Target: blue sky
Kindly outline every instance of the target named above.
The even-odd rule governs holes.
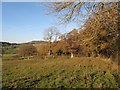
[[[26,42],[34,40],[43,40],[44,30],[45,30],[51,26],[56,26],[59,30],[62,33],[67,32],[73,29],[74,28],[78,28],[78,25],[75,23],[71,23],[67,25],[67,27],[56,25],[58,18],[53,15],[46,15],[45,7],[44,7],[43,3],[37,2],[39,3],[27,2],[28,3],[22,2],[8,2],[4,3],[6,2],[2,3],[2,41],[16,42],[17,43]]]

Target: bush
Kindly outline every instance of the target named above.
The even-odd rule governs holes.
[[[37,50],[36,47],[35,47],[32,45],[24,45],[26,46],[22,46],[19,50],[19,55],[22,56],[32,56],[37,54]]]
[[[37,48],[38,52],[38,56],[43,59],[44,58],[48,55],[49,48],[48,44],[44,45],[39,45]]]

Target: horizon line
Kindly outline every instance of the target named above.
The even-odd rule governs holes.
[[[44,40],[32,40],[20,42],[15,42],[17,41],[13,42],[15,41],[12,42],[12,41],[0,40],[0,42],[4,42],[13,43],[20,43],[18,44],[22,43],[26,43],[34,41],[46,41]]]

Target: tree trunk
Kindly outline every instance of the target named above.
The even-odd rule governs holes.
[[[71,54],[71,58],[73,58],[74,57],[72,51]]]

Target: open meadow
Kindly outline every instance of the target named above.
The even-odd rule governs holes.
[[[38,2],[13,2],[6,2],[10,0],[5,0],[7,1],[2,3],[2,13],[1,17],[2,21],[3,31],[2,39],[0,39],[0,59],[2,59],[0,63],[0,68],[2,65],[2,71],[0,70],[2,77],[0,87],[3,89],[7,89],[14,88],[18,89],[29,88],[27,89],[36,88],[56,88],[54,89],[63,88],[78,88],[76,89],[85,88],[91,88],[89,89],[98,88],[107,89],[111,88],[115,88],[115,90],[120,87],[120,58],[119,60],[120,52],[120,22],[118,21],[120,14],[119,2],[116,0],[86,0],[85,2],[80,0],[62,0],[64,1],[54,0],[48,0],[43,3],[41,0]]]
[[[63,58],[61,56],[61,58],[40,60],[7,60],[3,61],[2,70],[3,70],[2,75],[2,87],[5,88],[47,88],[107,88],[116,88],[120,86],[120,76],[118,73],[118,68],[116,64],[108,61],[103,60],[99,58],[76,58],[71,59]],[[97,59],[97,63],[96,61]]]

